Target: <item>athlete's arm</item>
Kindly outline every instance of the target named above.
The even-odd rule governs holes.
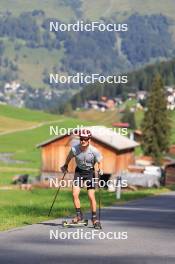
[[[66,159],[65,164],[66,165],[67,165],[68,167],[69,163],[74,156],[73,157],[72,151],[70,151]]]
[[[66,159],[65,164],[61,167],[61,171],[64,173],[68,171],[68,167],[69,163],[74,156],[72,151],[71,149]]]
[[[98,173],[100,176],[103,175],[103,170],[102,161],[103,157],[99,151],[97,149],[94,153],[95,161],[97,164]]]
[[[103,170],[102,161],[98,161],[100,162],[97,162],[98,168],[98,172],[100,176],[103,175]]]

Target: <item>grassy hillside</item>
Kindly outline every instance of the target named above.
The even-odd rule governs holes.
[[[110,17],[111,15],[116,14],[122,17],[126,17],[128,15],[132,14],[133,12],[137,12],[141,14],[147,14],[162,13],[173,18],[175,13],[175,9],[174,0],[167,0],[165,5],[165,0],[154,1],[156,0],[149,0],[145,1],[139,0],[96,0],[97,1],[91,0],[82,0],[81,11],[82,9],[83,17],[94,19],[97,19],[102,16],[106,17]],[[44,10],[48,17],[53,17],[58,18],[64,21],[68,21],[75,17],[75,12],[71,5],[71,1],[53,0],[30,0],[32,1],[26,0],[14,0],[16,1],[8,0],[1,0],[0,7],[0,12],[10,11],[17,16],[22,12],[37,10]]]
[[[58,120],[59,117],[60,116],[47,113],[40,111],[35,111],[24,108],[17,108],[12,106],[6,105],[1,105],[0,103],[0,115],[1,117],[5,117],[12,118],[25,121],[38,122],[50,121],[54,120]],[[14,123],[14,130],[17,126]],[[23,128],[22,126],[21,128]]]
[[[45,140],[47,140],[55,136],[53,135],[50,136],[50,125],[67,128],[73,128],[79,125],[83,125],[90,124],[90,122],[84,121],[80,121],[80,119],[70,118],[63,116],[54,115],[38,111],[34,111],[26,109],[20,109],[13,107],[5,105],[0,105],[0,121],[4,121],[0,123],[0,152],[1,153],[12,153],[11,159],[14,160],[23,161],[23,163],[5,163],[0,160],[0,185],[10,183],[11,179],[15,174],[28,173],[32,175],[36,175],[39,173],[40,165],[40,149],[37,149],[36,146],[38,144]],[[3,132],[11,132],[12,133],[1,134]],[[22,130],[17,132],[12,132],[15,130]]]
[[[21,153],[20,159],[22,160],[25,159],[25,155],[29,158],[30,149],[35,152],[35,146],[32,142],[32,137],[33,139],[32,133],[38,125],[43,125],[41,123],[54,122],[60,119],[60,117],[56,115],[53,115],[38,111],[34,111],[26,109],[25,108],[21,109],[6,105],[0,105],[0,141],[1,148],[0,152],[10,153],[18,155],[17,154]],[[39,165],[34,167],[32,163],[33,162],[21,164],[11,163],[5,163],[0,160],[0,185],[10,183],[13,176],[17,174],[24,173],[28,173],[31,175],[37,175],[39,171]],[[32,129],[30,139],[28,139],[26,134],[25,134],[28,129]],[[33,159],[38,162],[40,157],[39,150]],[[16,130],[25,130],[21,134],[12,132]],[[3,136],[1,133],[10,133]],[[15,158],[13,155],[11,159]],[[24,140],[23,138],[22,134],[24,136]]]
[[[88,110],[86,111],[77,111],[75,112],[75,116],[79,118],[81,120],[89,121],[93,121],[97,125],[103,125],[111,127],[111,126],[113,122],[117,122],[119,120],[119,116],[117,110],[112,110],[114,111],[108,110],[110,111],[101,112],[98,110]]]
[[[48,17],[54,17],[59,18],[65,21],[69,20],[75,17],[75,14],[71,8],[71,7],[59,4],[64,1],[59,0],[33,0],[14,0],[16,1],[8,0],[1,0],[0,7],[0,12],[5,12],[9,11],[13,13],[16,16],[23,12],[29,12],[35,10],[42,10],[46,13]]]
[[[156,0],[149,0],[145,1],[139,0],[108,0],[110,1],[102,0],[95,0],[97,1],[89,0],[84,0],[83,3],[83,10],[86,15],[86,16],[91,18],[96,19],[103,16],[106,17],[113,16],[111,15],[116,15],[122,19],[132,14],[133,13],[137,12],[141,14],[149,14],[162,13],[170,17],[174,17],[175,11],[175,9],[174,0],[170,0],[166,1],[166,5],[164,0],[154,1]]]
[[[0,116],[0,133],[5,132],[9,132],[15,129],[14,128],[14,127],[18,128],[23,127],[21,128],[26,129],[34,126],[38,124],[36,122],[32,122],[11,118]]]
[[[34,129],[34,128],[45,124],[46,123],[53,122],[51,121],[55,122],[60,119],[60,116],[42,112],[40,111],[34,111],[24,108],[16,108],[12,106],[6,105],[1,105],[0,103],[0,135],[3,133],[7,133],[14,132],[20,130]]]
[[[0,152],[11,152],[15,153],[14,158],[25,161],[32,167],[38,167],[39,165],[39,155],[38,157],[39,150],[35,148],[37,144],[52,137],[54,137],[49,135],[49,131],[50,125],[62,127],[67,128],[75,127],[77,125],[85,124],[85,122],[82,122],[78,121],[80,120],[67,118],[61,119],[56,122],[50,123],[46,125],[44,125],[35,129],[18,132],[11,134],[4,135],[0,137]]]

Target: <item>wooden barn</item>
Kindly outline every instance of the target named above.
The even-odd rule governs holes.
[[[175,184],[175,162],[174,162],[171,164],[166,165],[165,170],[165,185],[170,185]]]
[[[139,144],[132,140],[115,132],[108,128],[99,126],[89,127],[87,128],[91,130],[92,134],[91,144],[97,148],[101,152],[103,156],[103,169],[105,175],[114,175],[118,174],[122,170],[126,170],[130,164],[134,164],[134,150]],[[71,146],[75,145],[79,143],[79,137],[73,134],[69,135],[59,136],[50,140],[44,142],[36,146],[41,148],[42,167],[41,168],[43,177],[58,176],[61,172],[60,167],[64,165],[66,157],[70,150]],[[75,166],[75,162],[73,158],[69,165],[69,172],[70,174],[74,173]]]

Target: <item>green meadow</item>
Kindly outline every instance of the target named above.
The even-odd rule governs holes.
[[[52,138],[57,135],[50,135],[50,126],[61,128],[73,128],[79,125],[83,125],[90,124],[90,122],[84,121],[80,121],[80,119],[75,118],[71,118],[59,115],[55,115],[38,111],[33,111],[25,108],[21,109],[16,108],[11,106],[4,105],[0,105],[0,121],[3,117],[6,121],[6,127],[1,128],[0,124],[0,132],[7,134],[0,134],[0,153],[11,153],[13,154],[11,158],[14,160],[23,161],[23,163],[5,163],[0,160],[0,184],[8,184],[11,182],[11,178],[15,175],[27,172],[32,175],[38,175],[40,168],[41,164],[40,155],[40,149],[35,146],[44,141]],[[20,130],[15,132],[14,130]]]
[[[29,191],[13,190],[6,190],[0,191],[3,197],[0,201],[0,208],[1,206],[0,215],[0,231],[10,229],[16,227],[27,225],[61,217],[66,218],[70,216],[73,216],[75,212],[72,200],[72,194],[70,190],[61,190],[60,194],[57,199],[55,203],[50,217],[48,217],[48,213],[56,190],[46,189],[48,190],[38,190]],[[160,193],[169,191],[169,189],[165,188],[156,189],[149,189],[134,191],[124,192],[121,197],[121,200],[117,202],[118,204],[122,204],[128,201],[141,198],[148,197],[148,196],[160,194]],[[115,193],[111,193],[107,191],[103,190],[101,193],[102,203],[102,207],[111,205],[116,203],[116,197]],[[80,195],[81,203],[81,207],[83,208],[83,212],[89,211],[89,202],[87,198],[87,192],[84,190],[82,190]],[[98,191],[96,194],[97,201],[98,199]]]
[[[69,118],[63,118],[65,119],[60,119],[60,121],[41,126],[41,127],[35,129],[18,132],[12,134],[2,135],[0,138],[0,152],[13,152],[14,154],[14,158],[20,160],[25,161],[32,167],[38,167],[39,165],[39,149],[36,149],[36,145],[55,136],[49,136],[50,130],[50,126],[56,126],[67,128],[72,127],[72,128],[77,126],[75,125],[83,125],[83,123],[78,120]]]
[[[0,103],[0,116],[12,118],[16,120],[16,119],[21,120],[35,122],[53,121],[58,120],[59,118],[59,116],[40,111],[28,109],[26,108],[19,108],[8,105],[1,105]],[[15,130],[15,125],[14,128]]]

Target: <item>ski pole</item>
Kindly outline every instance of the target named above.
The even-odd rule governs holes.
[[[98,180],[98,185],[99,191],[98,189],[99,193],[99,222],[101,222],[101,190],[99,182],[100,180],[100,175],[98,175],[99,179]]]
[[[53,201],[48,214],[48,218],[50,216],[52,209],[57,197],[61,187],[61,185],[59,185],[59,186],[54,197]],[[61,180],[62,181],[63,181],[67,172],[68,171],[65,171]]]

